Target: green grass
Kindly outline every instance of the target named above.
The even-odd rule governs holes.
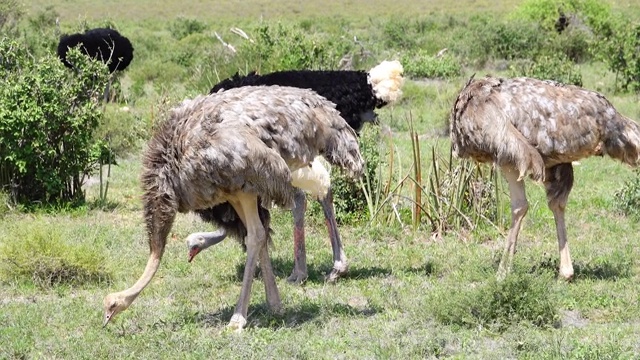
[[[588,158],[575,167],[575,183],[567,208],[567,231],[576,274],[571,284],[556,280],[558,254],[554,223],[541,185],[526,181],[530,207],[521,232],[513,272],[504,283],[496,283],[495,276],[508,226],[455,231],[437,239],[422,228],[414,232],[409,225],[378,226],[365,223],[340,227],[350,265],[349,275],[335,284],[325,284],[322,276],[331,270],[331,250],[321,214],[307,219],[307,251],[310,279],[301,287],[285,282],[293,266],[291,213],[273,210],[274,245],[272,256],[285,313],[278,316],[267,312],[263,283],[257,278],[253,288],[247,329],[239,334],[224,331],[239,295],[244,254],[234,240],[225,241],[188,263],[184,239],[188,233],[211,228],[192,215],[179,215],[171,233],[159,273],[126,313],[121,313],[109,327],[102,329],[102,299],[106,294],[129,287],[142,273],[148,254],[140,200],[140,157],[138,149],[112,169],[107,203],[98,202],[99,186],[92,180],[86,187],[88,204],[78,210],[25,214],[3,205],[0,216],[0,254],[16,254],[35,262],[49,245],[73,252],[86,268],[109,274],[89,281],[53,283],[45,286],[14,271],[3,272],[0,284],[0,359],[176,358],[183,359],[227,358],[374,359],[382,358],[529,359],[633,359],[640,355],[640,300],[637,289],[640,282],[640,249],[637,245],[638,220],[620,214],[614,195],[634,173],[628,168],[607,158]],[[401,20],[410,14],[433,13],[461,15],[485,11],[507,13],[520,1],[399,2],[330,1],[321,6],[313,2],[273,1],[220,2],[220,4],[140,1],[123,7],[122,2],[55,2],[64,29],[70,29],[84,18],[109,19],[131,32],[137,51],[130,70],[123,78],[124,104],[109,104],[106,120],[121,131],[117,138],[124,146],[133,141],[123,129],[130,123],[137,133],[146,134],[165,110],[182,97],[204,91],[201,82],[171,82],[189,71],[191,80],[201,76],[197,69],[165,68],[154,51],[171,51],[169,25],[180,14],[208,22],[210,31],[228,29],[228,25],[255,24],[261,16],[295,22],[307,19],[325,29],[345,29],[346,36],[363,33],[396,10]],[[420,138],[423,174],[429,171],[432,145],[445,157],[451,144],[443,135],[452,101],[471,73],[504,75],[506,70],[489,65],[481,69],[463,68],[463,75],[449,80],[407,80],[402,102],[379,111],[383,134],[390,138],[405,173],[411,170],[410,118]],[[579,65],[585,86],[603,92],[622,113],[639,120],[640,107],[634,95],[612,93],[615,78],[600,63]],[[615,6],[638,16],[640,9],[630,0]],[[31,13],[40,10],[49,2],[29,2]],[[499,205],[508,218],[509,206],[506,194]],[[152,84],[160,76],[170,85],[158,87]],[[150,80],[134,85],[133,76]],[[125,114],[118,109],[126,104],[132,109]]]

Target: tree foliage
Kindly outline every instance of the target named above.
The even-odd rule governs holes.
[[[69,52],[68,58],[76,67],[71,71],[66,69],[56,57],[49,55],[36,60],[24,46],[4,37],[0,42],[0,77],[4,79],[0,94],[0,161],[1,185],[9,188],[14,201],[22,203],[62,203],[84,199],[81,186],[86,176],[104,152],[104,144],[94,139],[93,133],[101,116],[99,101],[108,79],[107,69],[104,64],[90,60],[75,49]]]

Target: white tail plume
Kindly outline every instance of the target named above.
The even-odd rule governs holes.
[[[387,103],[394,103],[402,94],[401,88],[404,82],[403,73],[403,67],[399,61],[395,60],[393,61],[384,61],[370,70],[368,79],[373,88],[376,97],[381,100]]]

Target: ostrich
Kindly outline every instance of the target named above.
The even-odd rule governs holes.
[[[365,122],[376,122],[375,109],[396,101],[401,95],[401,89],[404,80],[402,76],[403,68],[399,61],[384,61],[367,72],[363,71],[325,71],[303,70],[281,71],[259,76],[254,72],[242,77],[237,74],[230,78],[222,81],[211,89],[210,94],[244,86],[255,85],[277,85],[311,89],[335,104],[341,115],[356,132],[360,130]],[[329,174],[318,161],[314,161],[312,170],[305,175],[324,179],[319,183],[326,184],[326,188],[317,189],[312,194],[322,206],[333,251],[333,269],[327,277],[327,281],[334,281],[347,272],[348,264],[337,227],[330,183]],[[306,196],[299,189],[294,196],[295,206],[293,210],[294,226],[294,268],[287,281],[300,284],[308,277],[307,271],[304,228],[304,215],[306,208]],[[188,235],[189,262],[202,250],[216,244],[224,239],[225,231],[217,231],[212,233],[200,232]],[[217,209],[207,209],[200,212],[206,220],[208,211],[215,212]]]
[[[177,107],[150,140],[144,155],[141,179],[143,190],[143,206],[150,248],[150,255],[144,272],[133,286],[123,291],[107,295],[104,300],[104,326],[116,315],[127,308],[151,281],[159,266],[169,232],[177,212],[197,211],[215,207],[219,212],[207,212],[208,220],[215,222],[244,243],[247,255],[240,297],[229,325],[231,329],[241,330],[246,323],[250,294],[255,268],[259,261],[265,287],[267,303],[272,311],[280,312],[281,303],[268,251],[269,233],[269,204],[274,203],[283,207],[291,207],[293,203],[292,171],[308,166],[317,155],[321,154],[332,164],[344,169],[350,176],[360,176],[363,170],[364,162],[360,154],[356,134],[339,115],[333,104],[309,90],[285,87],[272,86],[268,87],[245,87],[207,96],[200,96]]]
[[[108,65],[109,72],[112,73],[117,70],[122,71],[128,67],[133,58],[133,47],[130,41],[116,30],[107,28],[95,28],[82,33],[77,33],[69,35],[63,35],[60,40],[57,50],[58,56],[66,67],[73,68],[73,65],[66,60],[66,54],[70,48],[80,45],[83,52],[93,58],[101,61]]]
[[[544,182],[549,206],[555,220],[560,259],[559,275],[568,281],[573,277],[574,271],[568,247],[564,214],[569,194],[573,184],[573,174],[572,161],[595,155],[607,155],[634,167],[640,164],[640,127],[636,122],[620,114],[602,94],[575,86],[566,85],[555,82],[526,78],[507,79],[487,77],[479,80],[470,79],[457,98],[451,113],[450,131],[453,151],[458,157],[475,159],[480,162],[492,162],[501,168],[509,187],[512,221],[499,267],[498,277],[503,278],[510,269],[522,220],[527,213],[528,207],[523,178],[528,174],[534,180]]]
[[[88,30],[84,33],[77,33],[69,35],[63,35],[60,39],[57,49],[58,56],[64,65],[69,68],[73,68],[73,64],[69,63],[66,58],[67,53],[70,48],[80,45],[82,52],[94,59],[99,60],[106,64],[111,75],[116,72],[125,70],[129,65],[133,58],[133,53],[134,49],[129,39],[123,36],[117,30],[106,28],[97,28]],[[106,102],[109,96],[111,80],[110,78],[104,93],[104,99]]]

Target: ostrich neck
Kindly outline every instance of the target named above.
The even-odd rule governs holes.
[[[204,249],[208,248],[222,241],[226,236],[226,230],[224,229],[220,229],[214,232],[206,233],[205,234],[205,240]]]
[[[162,255],[162,251],[158,254],[151,253],[146,266],[143,273],[133,286],[121,292],[124,296],[128,303],[131,303],[143,290],[151,281],[157,271],[159,267]]]

